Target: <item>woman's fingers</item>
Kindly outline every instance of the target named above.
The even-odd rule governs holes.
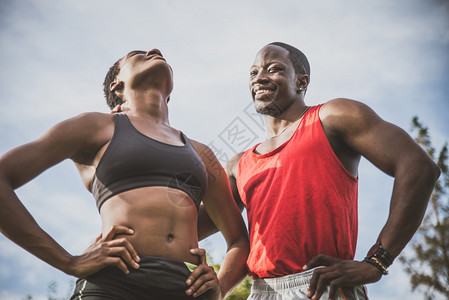
[[[103,241],[108,241],[113,240],[116,235],[123,234],[130,235],[134,234],[134,231],[132,229],[125,226],[119,225],[115,225],[111,227],[107,234],[106,234],[102,240]]]
[[[119,235],[131,235],[135,232],[130,228],[120,225],[116,225],[111,227],[106,234],[100,234],[92,245],[88,248],[83,256],[88,269],[91,268],[100,268],[107,266],[115,266],[127,274],[129,273],[128,266],[137,269],[139,268],[140,257],[138,256],[137,252],[131,243],[124,237],[116,238]]]
[[[204,249],[200,248],[194,248],[189,250],[192,255],[198,256],[199,260],[199,265],[204,264],[208,265],[207,264],[207,262],[206,251]]]
[[[131,243],[125,239],[120,239],[116,240],[113,240],[106,243],[106,244],[110,249],[110,255],[113,256],[120,256],[126,263],[134,268],[139,268],[138,261],[139,263],[140,259]]]
[[[212,267],[207,265],[206,252],[204,249],[199,248],[195,248],[190,250],[190,254],[198,256],[199,260],[199,264],[187,278],[186,283],[189,287],[186,291],[186,294],[191,295],[194,297],[197,297],[210,290],[216,295],[220,294],[219,286],[219,282],[215,271]]]

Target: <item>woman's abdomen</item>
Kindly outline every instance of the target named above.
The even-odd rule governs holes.
[[[120,235],[115,238],[125,237],[132,244],[139,255],[145,255],[163,257],[198,264],[198,257],[190,254],[189,249],[198,247],[197,228],[197,208],[188,195],[181,191],[166,187],[145,187],[122,193],[111,198],[102,206],[101,211],[103,234],[107,233],[113,225],[119,225],[126,226],[134,230],[134,235]]]

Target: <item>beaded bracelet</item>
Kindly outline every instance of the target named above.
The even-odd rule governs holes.
[[[388,275],[388,272],[386,267],[375,257],[365,257],[365,259],[363,261],[368,263],[376,267],[381,271],[383,275]]]

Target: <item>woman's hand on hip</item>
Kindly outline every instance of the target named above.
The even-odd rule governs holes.
[[[79,278],[82,278],[95,273],[108,266],[115,266],[126,274],[129,273],[128,265],[138,270],[139,266],[138,263],[140,259],[131,243],[127,239],[123,237],[116,239],[114,238],[118,235],[130,235],[135,234],[133,230],[124,226],[113,226],[108,233],[104,236],[101,234],[97,237],[93,244],[88,247],[82,255],[74,257],[72,265],[73,265],[71,274]]]
[[[207,299],[221,299],[221,291],[219,281],[216,273],[213,267],[207,265],[206,258],[206,251],[200,248],[190,249],[190,253],[199,257],[200,264],[196,267],[187,279],[185,283],[189,286],[185,293],[194,297],[197,297],[205,293],[208,296]]]

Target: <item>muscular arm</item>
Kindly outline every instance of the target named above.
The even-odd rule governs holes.
[[[383,120],[364,104],[346,99],[336,99],[324,104],[320,111],[320,118],[334,150],[346,167],[351,170],[360,155],[366,158],[381,170],[395,178],[388,219],[385,225],[377,238],[385,249],[395,257],[399,254],[410,240],[418,228],[422,220],[432,191],[439,174],[439,169],[431,159],[411,138],[407,133],[398,127]],[[310,285],[310,296],[314,295],[314,299],[318,299],[326,285],[331,285],[331,296],[335,295],[336,288],[344,286],[350,286],[374,282],[380,279],[381,273],[377,268],[365,262],[341,261],[336,261],[324,256],[320,256],[308,263],[308,269],[322,264],[330,266],[315,272]],[[377,241],[373,236],[373,244]]]
[[[42,260],[68,274],[78,276],[85,275],[86,269],[80,262],[79,257],[72,256],[41,228],[20,201],[14,191],[17,188],[31,180],[42,172],[67,158],[77,161],[86,156],[86,153],[98,150],[97,140],[95,128],[99,125],[98,114],[85,114],[60,123],[55,126],[39,139],[14,149],[0,157],[0,231],[9,239]],[[93,272],[94,268],[86,272]]]
[[[67,273],[72,272],[67,268],[70,264],[72,257],[47,234],[41,229],[19,200],[14,192],[14,189],[24,184],[48,168],[75,154],[76,148],[68,137],[68,132],[67,128],[78,122],[72,120],[59,124],[53,128],[42,137],[35,141],[12,150],[7,153],[0,158],[0,189],[2,192],[0,196],[0,224],[1,232],[11,240],[31,253],[55,267]]]
[[[236,177],[238,166],[239,161],[243,153],[240,153],[235,156],[229,160],[229,161],[226,165],[225,170],[227,175],[231,190],[233,198],[239,209],[241,213],[244,209],[244,205],[242,202],[238,192],[236,181]],[[199,240],[201,240],[219,231],[210,218],[205,209],[204,205],[201,204],[198,219],[198,236]]]
[[[205,197],[203,198],[204,210],[210,218],[212,225],[222,233],[228,246],[226,254],[221,266],[218,276],[220,283],[220,287],[223,297],[235,288],[240,281],[245,277],[247,273],[245,264],[249,251],[249,241],[246,228],[238,208],[233,200],[229,183],[225,172],[221,165],[211,150],[207,147],[198,143],[194,143],[195,147],[205,163],[208,173],[208,187]]]
[[[395,178],[388,219],[378,238],[382,244],[393,256],[397,256],[407,244],[418,228],[424,215],[431,192],[439,175],[439,171],[437,166],[419,145],[415,143],[407,133],[398,127],[381,119],[367,106],[358,102],[344,99],[337,99],[325,104],[320,113],[324,127],[330,127],[337,132],[348,147],[366,158],[381,170]]]

